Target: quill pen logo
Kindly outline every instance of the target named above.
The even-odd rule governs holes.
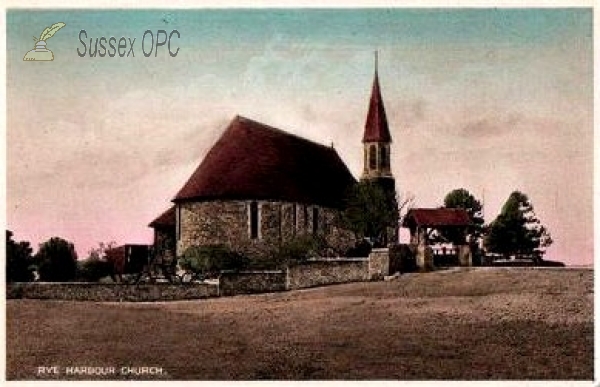
[[[46,41],[52,37],[56,32],[66,25],[66,24],[62,22],[58,22],[49,27],[45,28],[38,40],[35,36],[34,39],[36,41],[34,49],[27,52],[22,61],[53,61],[54,57],[53,52],[46,48]]]

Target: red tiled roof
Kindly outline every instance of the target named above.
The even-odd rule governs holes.
[[[383,101],[381,94],[377,71],[374,78],[368,112],[363,139],[363,143],[368,142],[392,142]]]
[[[413,209],[409,210],[402,225],[407,228],[410,223],[413,223],[418,226],[430,227],[449,226],[467,226],[471,224],[470,218],[467,212],[463,209],[444,208],[434,209],[428,209],[421,208],[417,209]]]
[[[337,206],[350,186],[356,181],[333,147],[327,147],[238,115],[231,123],[186,183],[177,194],[173,201],[206,200],[224,199],[229,200],[278,200],[330,206]]]
[[[175,227],[176,219],[175,206],[171,206],[168,210],[164,212],[158,217],[149,224],[149,227],[156,228],[170,228]]]

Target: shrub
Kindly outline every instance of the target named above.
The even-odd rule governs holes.
[[[102,259],[92,256],[87,259],[82,261],[79,261],[77,265],[77,278],[79,281],[90,282],[98,282],[101,278],[112,275],[112,264]]]
[[[200,280],[217,277],[220,271],[225,270],[241,270],[248,266],[248,259],[243,255],[230,249],[226,246],[222,245],[209,245],[207,246],[192,246],[188,248],[178,260],[179,265],[182,270],[191,275],[191,280]]]
[[[372,248],[372,246],[370,242],[364,239],[363,239],[345,253],[345,257],[368,257],[371,252]]]
[[[23,286],[22,284],[13,284],[12,286],[8,286],[7,289],[6,299],[19,299],[23,298],[24,291]]]
[[[104,276],[106,277],[99,278],[97,282],[101,284],[111,284],[115,282],[111,276]]]
[[[322,251],[327,248],[325,241],[321,238],[310,236],[298,236],[279,245],[269,253],[267,258],[273,268],[281,268],[289,265],[293,265],[301,263],[311,258],[314,258],[320,256]]]

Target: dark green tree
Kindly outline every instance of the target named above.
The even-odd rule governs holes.
[[[465,210],[468,214],[472,224],[467,231],[470,241],[474,243],[480,239],[483,233],[484,218],[483,217],[483,208],[480,201],[475,198],[469,191],[463,188],[453,190],[446,195],[444,199],[444,208],[460,208]],[[464,234],[463,230],[449,229],[445,229],[440,232],[441,238],[455,244],[459,244],[463,242],[465,234]]]
[[[67,282],[75,279],[77,268],[77,255],[73,244],[59,237],[54,237],[41,244],[38,252],[35,257],[37,263],[41,281],[56,282]]]
[[[6,234],[6,282],[28,282],[34,279],[33,270],[34,272],[32,253],[32,249],[29,242],[23,241],[17,243],[13,238],[13,233],[7,229]]]
[[[389,231],[398,228],[399,216],[400,211],[396,194],[383,190],[379,185],[366,181],[362,181],[353,187],[347,195],[344,202],[343,210],[339,212],[337,223],[342,228],[354,232],[358,240],[365,238],[369,238],[373,243],[375,247],[383,246],[387,243]]]
[[[518,191],[514,191],[509,197],[497,218],[492,222],[490,226],[484,242],[488,251],[504,255],[507,258],[512,255],[519,257],[532,257],[539,260],[545,253],[545,249],[553,243],[551,236],[545,226],[543,226],[535,214],[533,206],[526,195]]]

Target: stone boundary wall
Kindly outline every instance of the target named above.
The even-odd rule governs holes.
[[[200,299],[219,296],[219,286],[215,284],[183,284],[179,285],[167,284],[142,284],[138,285],[122,284],[78,283],[47,283],[36,282],[32,283],[6,283],[6,299],[13,299],[23,298],[28,299],[49,299],[64,300],[110,302],[129,301],[164,301],[194,299]]]
[[[314,259],[283,270],[261,271],[225,271],[221,273],[218,284],[203,283],[191,284],[141,284],[137,285],[123,284],[79,283],[7,283],[7,299],[25,298],[30,299],[48,299],[107,302],[114,301],[164,301],[198,299],[223,296],[232,296],[240,294],[265,293],[307,288],[326,285],[382,279],[389,274],[389,249],[375,249],[368,258],[352,258]]]
[[[382,279],[386,276],[390,275],[390,254],[388,248],[374,248],[371,252],[368,258],[368,275],[369,279]]]
[[[220,296],[231,296],[240,294],[263,293],[282,291],[286,290],[286,271],[282,270],[276,270],[272,271],[252,271],[230,272],[222,272],[219,279]]]
[[[365,281],[369,279],[369,259],[365,258],[357,258],[355,259],[323,259],[313,260],[288,268],[287,289],[291,290],[334,284]]]

